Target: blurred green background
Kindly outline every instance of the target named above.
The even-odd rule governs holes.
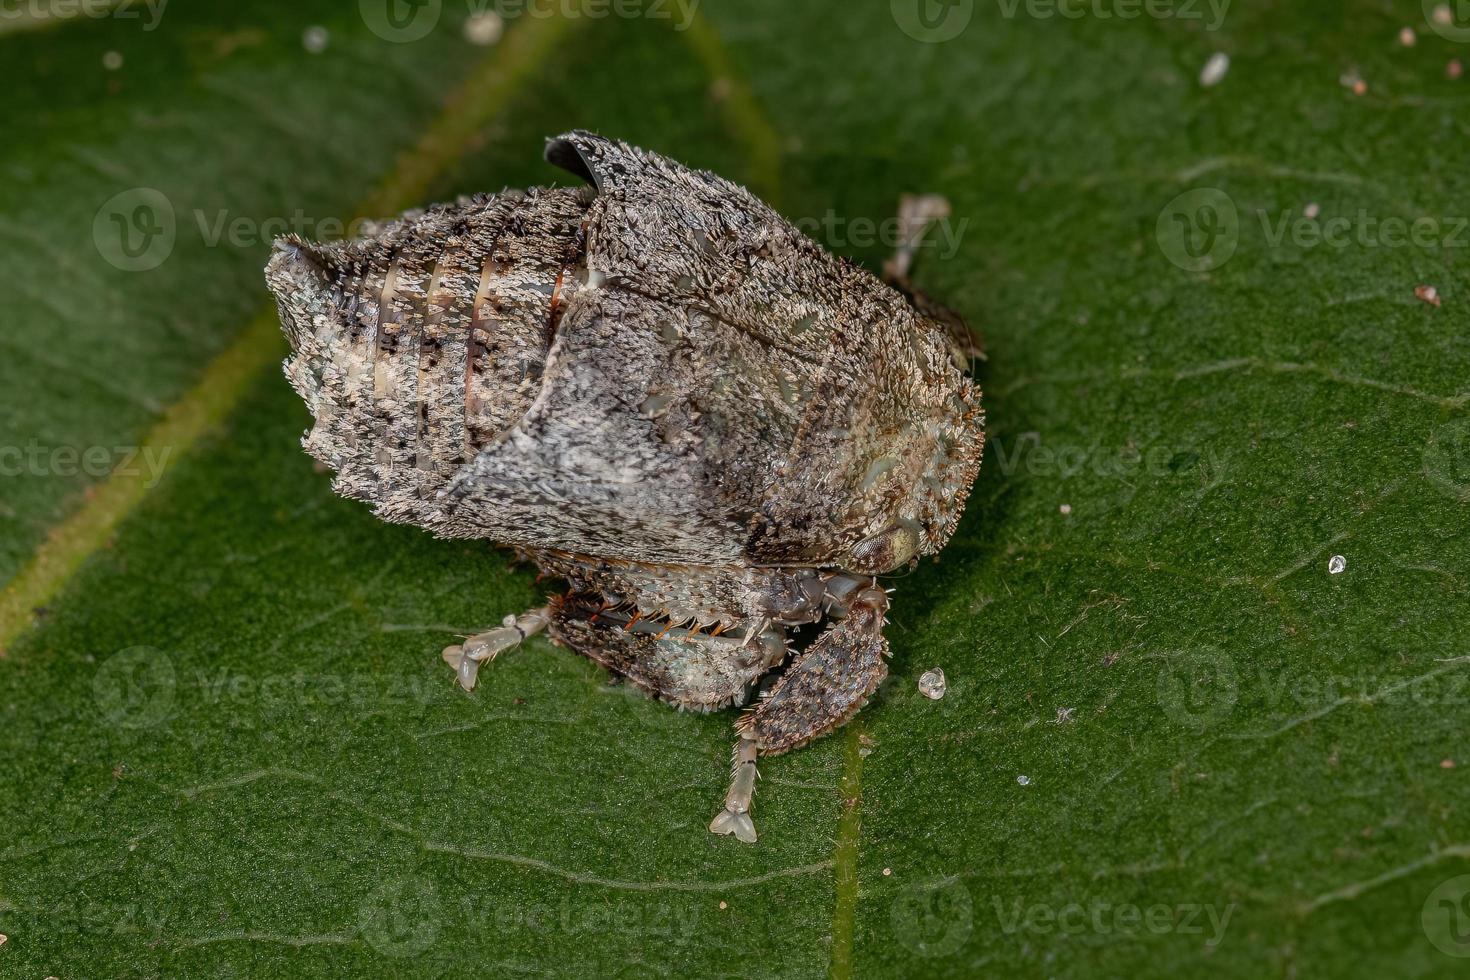
[[[1470,22],[1435,4],[1064,0],[613,0],[99,3],[29,0],[0,8],[8,96],[0,106],[0,349],[0,920],[0,976],[656,976],[1439,977],[1470,969],[1470,839],[1464,731],[1470,697],[1470,345],[1466,281]],[[878,268],[899,193],[942,192],[955,211],[917,260],[920,285],[963,311],[986,340],[987,458],[959,533],[939,561],[893,579],[892,678],[856,723],[805,750],[763,764],[754,848],[704,831],[726,785],[732,715],[683,716],[617,685],[576,655],[537,639],[485,669],[473,696],[453,688],[439,648],[537,600],[532,575],[486,544],[436,542],[336,498],[296,443],[308,417],[274,366],[284,352],[260,275],[272,234],[332,235],[353,221],[470,192],[562,180],[540,157],[543,138],[577,126],[599,130],[745,182],[831,249]],[[921,697],[916,678],[938,665],[950,678],[943,701]]]

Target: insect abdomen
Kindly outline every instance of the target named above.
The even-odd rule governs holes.
[[[561,310],[585,278],[585,217],[591,194],[581,190],[538,189],[472,198],[391,223],[366,239],[318,246],[293,237],[279,241],[266,274],[282,310],[293,352],[285,371],[317,419],[303,443],[312,454],[337,470],[339,492],[377,505],[381,517],[431,524],[432,499],[456,470],[523,416],[534,399]]]

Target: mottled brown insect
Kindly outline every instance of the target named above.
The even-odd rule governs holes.
[[[781,754],[834,729],[854,715],[885,677],[887,594],[874,577],[941,549],[954,530],[980,462],[984,431],[978,391],[961,370],[963,326],[957,317],[906,288],[907,267],[936,198],[906,198],[908,242],[888,271],[893,286],[823,250],[740,186],[623,143],[576,131],[548,143],[547,159],[594,185],[483,195],[409,214],[352,242],[314,245],[293,237],[278,242],[266,273],[293,351],[285,372],[316,418],[304,447],[337,472],[336,491],[374,506],[378,516],[456,538],[486,538],[511,547],[569,586],[567,593],[443,652],[465,689],[473,688],[481,664],[539,630],[671,704],[701,711],[754,702],[739,718],[732,787],[710,830],[755,841],[750,810],[757,754]],[[801,652],[787,646],[794,629],[828,619],[831,624]]]

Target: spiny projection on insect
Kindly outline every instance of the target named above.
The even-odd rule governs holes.
[[[292,350],[285,373],[316,419],[302,444],[336,472],[335,490],[372,505],[379,516],[454,538],[484,538],[511,547],[569,590],[443,652],[466,691],[474,688],[482,664],[540,630],[673,706],[705,711],[740,705],[732,785],[710,830],[753,843],[752,801],[758,756],[781,754],[835,729],[853,716],[886,677],[888,594],[875,577],[942,548],[954,530],[981,459],[984,425],[978,390],[964,374],[966,332],[960,318],[908,288],[906,275],[917,242],[943,199],[905,198],[906,245],[886,269],[887,282],[821,248],[742,187],[624,143],[579,131],[549,141],[546,158],[592,186],[481,195],[403,215],[354,241],[320,244],[289,237],[277,242],[266,273]],[[797,628],[828,622],[803,651],[790,646]]]

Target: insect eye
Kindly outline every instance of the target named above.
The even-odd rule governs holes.
[[[864,540],[853,549],[850,568],[854,571],[876,574],[890,571],[905,563],[919,551],[920,541],[917,529],[905,522]]]

